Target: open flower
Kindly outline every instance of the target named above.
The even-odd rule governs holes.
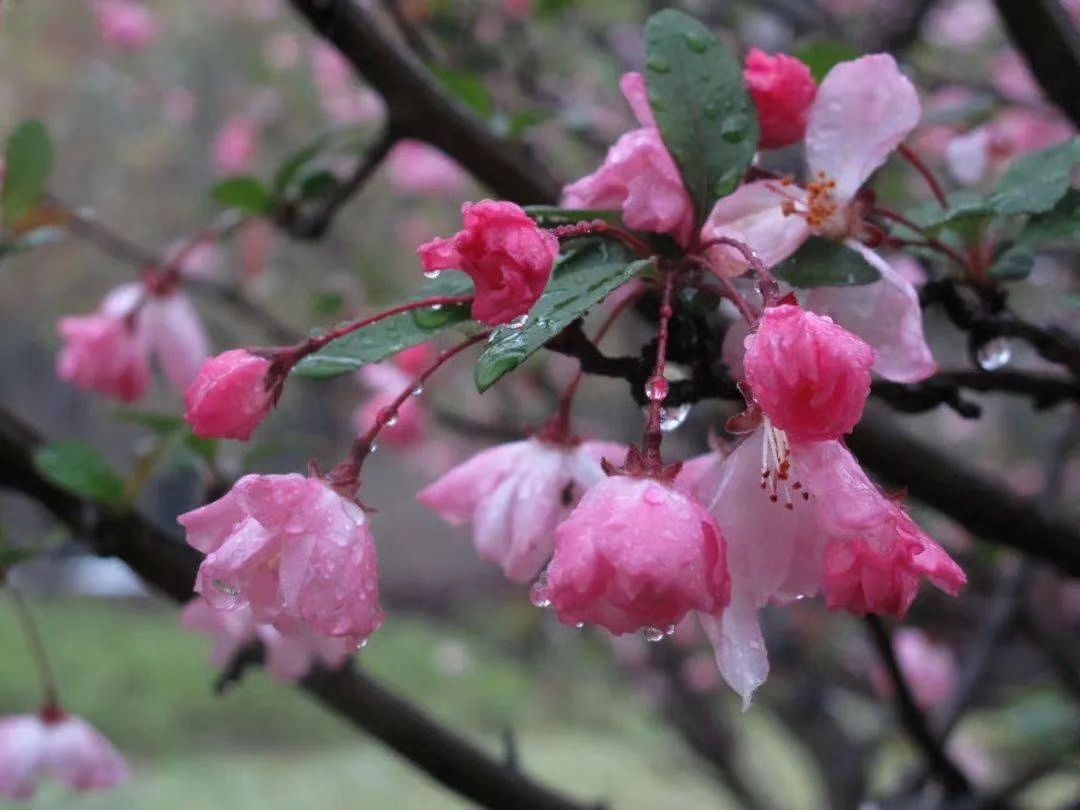
[[[24,800],[33,796],[42,775],[48,775],[72,790],[80,792],[112,788],[127,778],[129,769],[123,757],[104,736],[81,718],[63,713],[57,709],[46,709],[37,714],[7,717],[0,721],[0,797],[13,800]]]
[[[755,48],[751,48],[746,57],[743,75],[757,112],[760,129],[759,147],[765,149],[784,147],[802,140],[806,130],[809,112],[817,90],[816,85],[808,67],[799,59],[782,53],[770,56]]]
[[[559,250],[558,238],[537,226],[519,206],[509,202],[485,200],[477,203],[465,203],[462,208],[463,229],[452,237],[436,239],[421,246],[417,250],[425,270],[431,272],[447,269],[461,269],[473,279],[476,290],[471,314],[476,319],[490,325],[506,323],[527,312],[540,296],[548,281]]]
[[[191,424],[195,434],[202,437],[248,439],[253,431],[266,417],[274,403],[274,390],[269,378],[272,362],[242,349],[237,349],[224,352],[206,361],[184,393],[185,419]]]
[[[535,599],[549,603],[563,624],[595,623],[618,635],[636,631],[665,632],[679,623],[691,611],[718,615],[729,600],[729,581],[724,538],[714,519],[694,497],[667,481],[658,478],[612,475],[590,489],[567,519],[555,531],[555,552],[544,579],[535,587]]]
[[[197,598],[186,604],[180,615],[181,624],[187,630],[209,634],[214,637],[211,661],[214,666],[220,668],[227,666],[244,646],[255,641],[261,642],[265,651],[267,670],[273,678],[283,681],[293,681],[304,677],[316,663],[335,669],[341,667],[356,650],[356,646],[348,637],[326,637],[314,635],[303,624],[286,632],[270,624],[262,624],[255,622],[248,607],[229,611],[217,611],[203,599]]]
[[[921,111],[914,87],[900,72],[891,56],[879,53],[836,65],[822,82],[810,111],[805,140],[810,175],[805,189],[789,181],[765,180],[748,183],[717,202],[701,231],[702,243],[720,237],[734,238],[747,244],[769,267],[791,256],[811,234],[846,242],[881,272],[881,281],[856,287],[819,287],[803,298],[807,307],[831,315],[834,320],[865,338],[878,352],[880,362],[874,370],[891,379],[908,383],[928,377],[937,369],[922,333],[922,314],[912,285],[857,240],[862,228],[863,202],[856,196],[859,189],[918,123]],[[749,266],[742,254],[727,246],[718,244],[707,251],[713,272],[727,276],[741,275]]]
[[[589,441],[570,446],[532,438],[490,448],[473,457],[421,491],[417,498],[454,526],[472,522],[474,546],[482,558],[499,565],[510,580],[525,582],[534,578],[553,552],[555,527],[565,519],[585,491],[602,479],[601,458],[617,458],[625,453],[625,448],[615,444]]]
[[[595,172],[565,187],[562,196],[562,205],[570,208],[616,208],[622,210],[624,224],[633,229],[670,234],[683,245],[692,237],[694,217],[692,202],[682,182],[681,174],[663,142],[648,102],[647,91],[643,77],[637,73],[625,73],[620,82],[620,87],[641,127],[626,133],[610,148],[601,167]]]
[[[207,555],[200,566],[194,589],[216,610],[250,609],[253,620],[290,632],[301,624],[317,635],[348,637],[357,646],[380,626],[383,614],[379,605],[378,568],[374,543],[363,509],[327,486],[321,479],[292,475],[244,475],[223,498],[178,517],[187,532],[187,543]]]

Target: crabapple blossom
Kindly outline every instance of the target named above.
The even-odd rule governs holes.
[[[944,644],[933,641],[920,628],[902,627],[893,634],[893,642],[896,659],[917,705],[924,710],[933,710],[945,703],[954,691],[958,676],[958,668],[956,658],[952,650]],[[893,682],[879,661],[870,670],[871,684],[880,696],[889,697],[893,690]]]
[[[347,637],[357,646],[380,626],[383,616],[379,603],[378,568],[374,543],[363,509],[318,478],[289,475],[244,475],[223,498],[178,517],[190,545],[206,554],[197,574],[195,589],[213,609],[221,611],[249,609],[254,622],[272,624],[285,633],[303,627],[317,635]]]
[[[519,206],[509,202],[485,200],[477,203],[465,203],[462,208],[463,229],[452,237],[435,239],[421,246],[417,250],[425,270],[431,272],[447,269],[461,269],[473,279],[476,291],[471,313],[475,319],[490,325],[506,323],[527,312],[539,297],[546,285],[559,252],[559,244],[556,237],[538,227]]]
[[[58,709],[49,707],[36,714],[12,716],[0,720],[0,797],[12,800],[24,800],[33,797],[42,776],[48,775],[71,790],[80,792],[113,788],[128,777],[128,766],[123,757],[103,735],[81,718],[64,713]]]
[[[326,637],[314,635],[301,625],[287,633],[270,624],[261,624],[254,621],[249,608],[224,611],[215,610],[203,599],[195,599],[185,605],[180,615],[181,626],[190,631],[211,634],[214,638],[211,659],[213,666],[220,668],[227,666],[244,646],[255,641],[261,642],[265,651],[267,669],[271,676],[280,681],[293,681],[304,677],[316,663],[335,669],[341,667],[356,650],[356,645],[348,637]]]
[[[743,75],[748,89],[757,111],[760,129],[759,146],[766,149],[784,147],[802,140],[806,131],[809,110],[818,89],[808,67],[798,59],[782,53],[770,56],[755,48],[751,48],[746,57]]]
[[[176,291],[164,294],[148,296],[138,316],[139,328],[144,332],[148,349],[157,361],[166,377],[175,388],[182,391],[192,382],[201,365],[210,353],[209,338],[194,306],[189,298],[182,293]]]
[[[764,309],[757,330],[747,337],[744,364],[746,378],[763,413],[793,441],[817,441],[836,438],[851,431],[860,418],[870,387],[870,369],[875,357],[874,351],[863,341],[827,318],[806,311],[796,305],[784,304]]]
[[[662,478],[616,474],[608,477],[588,490],[568,518],[556,528],[554,554],[543,579],[534,588],[535,600],[550,603],[561,623],[572,625],[594,623],[617,635],[642,630],[653,632],[675,626],[691,611],[719,615],[729,601],[729,581],[725,540],[715,520],[694,497]]]
[[[387,156],[387,164],[392,184],[399,192],[414,194],[451,193],[459,191],[466,183],[466,176],[460,166],[441,151],[421,141],[406,139],[396,143]]]
[[[191,424],[195,434],[202,437],[246,440],[268,414],[275,401],[274,387],[270,379],[271,361],[242,349],[234,349],[215,356],[204,363],[184,393],[185,409],[184,417]]]
[[[258,150],[259,133],[256,122],[246,115],[233,115],[225,121],[215,135],[212,147],[213,169],[219,175],[243,174],[251,170]]]
[[[562,205],[571,208],[620,208],[625,224],[633,229],[670,234],[683,245],[691,239],[694,220],[693,206],[675,162],[665,146],[649,105],[646,86],[643,77],[637,73],[625,73],[620,82],[620,87],[641,127],[626,133],[610,148],[601,167],[595,172],[563,188]]]
[[[603,478],[601,459],[625,455],[625,448],[617,444],[589,441],[573,445],[552,443],[535,437],[490,448],[476,455],[418,493],[418,500],[454,526],[472,522],[474,546],[481,557],[500,566],[509,579],[523,583],[534,578],[553,552],[555,527],[564,520],[585,491]]]
[[[151,44],[158,37],[159,27],[153,13],[145,3],[134,0],[95,0],[93,6],[99,32],[103,41],[111,47],[125,51],[137,51]]]

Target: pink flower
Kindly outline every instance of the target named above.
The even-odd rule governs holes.
[[[275,402],[274,389],[268,377],[272,364],[270,360],[252,354],[243,349],[235,349],[220,354],[206,361],[184,393],[185,419],[191,424],[195,435],[211,438],[229,438],[246,440],[267,415]]]
[[[356,646],[377,629],[384,618],[379,604],[378,567],[374,542],[362,508],[329,488],[321,479],[291,475],[244,475],[223,498],[177,518],[187,531],[187,543],[207,555],[200,566],[194,590],[218,611],[249,609],[255,622],[271,624],[286,633],[302,625],[316,635],[349,637]]]
[[[258,149],[259,135],[257,125],[251,118],[241,115],[233,115],[224,122],[215,136],[212,147],[214,171],[220,176],[245,173],[251,171]]]
[[[364,123],[378,118],[383,112],[382,98],[368,88],[357,85],[354,70],[337,49],[320,41],[311,53],[311,69],[321,108],[328,119],[334,123],[343,125]]]
[[[585,491],[604,477],[600,464],[601,458],[615,459],[625,455],[625,448],[615,444],[589,441],[573,446],[557,445],[531,437],[527,440],[496,446],[479,453],[418,493],[418,500],[453,525],[473,524],[473,541],[479,556],[502,567],[504,574],[511,580],[523,582],[533,579],[553,552],[555,527],[565,519]]]
[[[918,706],[928,711],[944,704],[953,693],[958,676],[958,668],[955,656],[948,646],[933,641],[922,631],[916,628],[903,627],[897,630],[893,637],[894,651],[897,661]],[[893,692],[893,682],[880,662],[876,662],[870,671],[871,683],[880,696],[889,697]]]
[[[35,794],[40,777],[47,774],[72,790],[80,792],[112,788],[127,778],[129,769],[123,757],[102,734],[78,717],[47,709],[38,714],[13,716],[0,720],[0,797],[13,800],[26,800]]]
[[[609,150],[601,167],[595,172],[564,187],[561,205],[572,208],[621,208],[625,224],[632,229],[670,234],[684,246],[691,240],[694,219],[693,204],[683,184],[678,168],[664,144],[649,105],[644,79],[639,73],[627,73],[621,78],[620,87],[641,127],[625,133]]]
[[[570,516],[555,529],[555,551],[544,580],[535,587],[536,599],[550,602],[561,622],[571,625],[587,622],[597,624],[618,635],[644,629],[665,630],[677,624],[691,611],[718,615],[730,599],[725,541],[714,519],[698,501],[684,491],[658,479],[617,475],[606,478],[588,490]]]
[[[396,190],[402,193],[419,194],[434,194],[459,192],[466,182],[466,176],[461,167],[443,152],[421,141],[407,139],[397,142],[387,157],[390,179]]]
[[[237,239],[241,273],[244,281],[251,282],[260,277],[265,269],[272,249],[275,237],[275,231],[273,226],[266,218],[254,218],[245,223],[242,227]]]
[[[746,57],[743,75],[757,111],[760,128],[759,147],[766,149],[784,147],[802,140],[806,131],[810,107],[818,90],[808,67],[798,59],[785,54],[770,56],[755,48],[751,48]]]
[[[144,3],[133,0],[94,0],[94,10],[100,35],[106,44],[119,50],[130,51],[137,51],[152,43],[158,36],[158,24],[149,8]]]
[[[192,381],[210,352],[209,339],[198,313],[188,297],[179,291],[161,295],[149,295],[139,315],[140,330],[144,333],[148,349],[152,352],[169,382],[178,390],[183,391]]]
[[[748,183],[716,203],[700,234],[703,242],[720,237],[734,238],[749,245],[768,267],[789,258],[812,233],[841,241],[859,252],[882,273],[881,281],[857,287],[818,287],[805,295],[807,308],[830,315],[835,321],[866,340],[878,353],[880,364],[873,369],[887,378],[909,383],[928,377],[937,369],[925,341],[917,296],[910,284],[855,238],[861,228],[862,212],[855,193],[917,124],[921,112],[916,92],[888,54],[876,54],[836,65],[823,80],[811,108],[805,140],[810,177],[805,190],[793,184],[771,180]],[[707,251],[714,272],[728,277],[745,273],[748,263],[736,250],[722,244]]]
[[[304,677],[314,665],[320,664],[332,669],[340,668],[357,649],[348,637],[322,637],[314,635],[301,625],[287,633],[269,624],[260,624],[254,621],[249,608],[240,608],[230,611],[216,611],[203,599],[196,598],[187,604],[180,613],[181,625],[189,631],[211,634],[214,638],[211,660],[213,666],[220,668],[227,666],[244,646],[255,641],[260,641],[265,649],[267,670],[273,678],[283,681],[293,681]]]
[[[559,247],[557,238],[537,226],[520,207],[512,203],[486,200],[477,203],[465,203],[462,208],[464,229],[452,237],[436,239],[423,245],[417,250],[425,270],[461,269],[473,279],[476,291],[471,313],[475,319],[490,325],[505,323],[527,312],[540,296],[550,276]]]
[[[746,378],[763,413],[793,441],[817,441],[837,438],[851,431],[860,418],[870,387],[870,368],[875,358],[874,351],[863,341],[827,318],[807,312],[795,304],[765,308],[756,331],[747,337],[744,364]]]
[[[137,327],[137,311],[142,294],[140,285],[125,285],[114,290],[105,299],[97,313],[86,316],[66,316],[59,321],[58,331],[65,344],[57,358],[57,376],[81,389],[95,392],[127,402],[134,402],[145,393],[150,383],[149,352],[145,333]]]

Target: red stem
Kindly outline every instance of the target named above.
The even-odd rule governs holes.
[[[596,220],[552,227],[547,230],[558,239],[574,238],[587,235],[609,235],[621,241],[645,259],[655,254],[652,248],[646,243],[627,231],[602,220]]]
[[[941,207],[947,211],[949,207],[948,202],[943,190],[933,173],[916,153],[905,144],[901,143],[898,147],[899,154],[915,168],[923,178]]]
[[[710,239],[696,247],[696,253],[703,253],[712,247],[720,245],[725,245],[733,248],[740,252],[760,279],[758,287],[765,306],[773,306],[779,299],[779,286],[771,272],[752,249],[745,243],[729,237],[721,236]],[[711,269],[706,260],[702,259],[706,266]]]
[[[666,389],[661,395],[650,399],[649,415],[642,439],[642,453],[646,468],[651,471],[659,471],[662,467],[660,448],[662,439],[661,418],[663,403],[666,397]],[[670,318],[673,314],[672,299],[674,272],[669,270],[665,277],[659,320],[656,360],[652,376],[646,382],[647,389],[655,381],[665,380],[664,375]]]
[[[969,261],[956,251],[936,238],[926,235],[926,229],[920,226],[905,216],[889,209],[876,206],[871,210],[876,214],[896,222],[912,230],[925,236],[925,241],[921,243],[908,240],[897,239],[896,237],[888,237],[889,240],[893,240],[905,245],[909,245],[925,247],[935,250],[947,256],[963,268],[970,269]]]
[[[42,712],[59,712],[59,700],[56,682],[42,638],[32,615],[20,592],[13,585],[8,584],[7,589],[16,613],[17,620],[23,632],[29,649],[38,671],[43,694]]]

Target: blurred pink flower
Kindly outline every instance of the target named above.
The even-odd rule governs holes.
[[[397,142],[387,157],[390,179],[396,190],[402,193],[427,194],[455,193],[460,191],[466,183],[467,175],[458,164],[441,151],[421,141],[408,139]]]
[[[987,0],[949,0],[949,2],[939,4],[930,11],[924,23],[923,30],[926,39],[938,45],[951,49],[967,49],[979,45],[994,32],[998,24],[997,16],[992,3]]]
[[[226,119],[215,136],[212,148],[212,158],[214,170],[219,176],[247,173],[251,170],[258,151],[259,139],[258,126],[254,120],[244,115],[233,115]]]
[[[367,123],[383,116],[384,106],[380,96],[369,88],[359,85],[354,70],[345,58],[332,46],[320,41],[312,51],[310,61],[313,79],[323,112],[331,122],[343,125]]]
[[[124,51],[137,51],[155,42],[159,32],[158,23],[149,7],[138,0],[94,0],[93,6],[96,17],[99,32],[106,45]]]
[[[197,101],[194,95],[189,89],[182,87],[173,87],[165,92],[163,98],[163,115],[169,122],[177,124],[184,124],[191,121],[195,113]]]
[[[958,668],[955,656],[948,646],[933,641],[921,630],[911,627],[901,627],[893,635],[894,654],[917,705],[924,710],[931,711],[944,704],[953,693],[958,675]],[[893,693],[893,683],[882,663],[876,659],[870,671],[871,684],[881,697],[890,697]]]

